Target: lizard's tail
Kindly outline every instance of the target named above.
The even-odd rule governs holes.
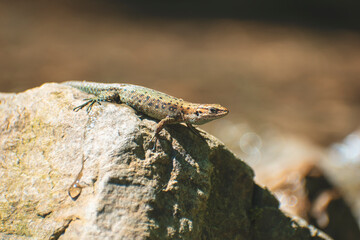
[[[92,82],[88,82],[84,80],[85,81],[68,81],[61,84],[67,85],[80,90],[84,92],[92,94],[97,95],[104,89],[106,88],[106,85],[101,83]]]

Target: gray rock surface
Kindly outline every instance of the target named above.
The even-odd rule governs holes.
[[[0,239],[278,239],[328,239],[293,222],[278,209],[278,201],[267,191],[257,186],[253,181],[253,172],[245,163],[238,159],[221,143],[209,134],[202,132],[205,142],[182,125],[167,126],[161,133],[161,137],[155,151],[150,141],[156,122],[124,105],[105,103],[100,106],[95,106],[89,115],[85,111],[73,112],[72,108],[81,104],[88,95],[70,87],[57,84],[44,84],[43,86],[17,94],[0,94]],[[83,188],[78,200],[74,201],[69,197],[67,191],[80,169],[82,158],[86,159],[81,184]]]

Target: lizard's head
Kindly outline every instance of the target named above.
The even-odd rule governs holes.
[[[219,118],[223,117],[229,113],[228,109],[218,104],[193,104],[186,114],[187,121],[192,124],[200,125]]]

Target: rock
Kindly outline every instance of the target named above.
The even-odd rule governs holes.
[[[89,115],[85,111],[73,112],[72,108],[81,104],[88,95],[70,87],[57,84],[44,84],[43,86],[17,94],[0,94],[0,144],[1,148],[0,163],[0,238],[5,239],[278,239],[325,239],[313,233],[306,227],[295,224],[278,209],[278,202],[268,191],[261,188],[253,182],[253,170],[243,162],[235,157],[225,146],[209,134],[202,132],[204,139],[199,138],[183,125],[168,126],[162,131],[156,150],[152,150],[154,144],[149,141],[152,136],[156,121],[145,116],[124,105],[105,103],[100,106],[95,106]],[[83,158],[85,162],[82,178],[79,183],[83,186],[81,194],[75,201],[69,197],[67,191],[79,172]]]

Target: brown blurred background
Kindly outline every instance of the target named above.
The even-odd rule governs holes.
[[[85,80],[105,82],[133,83],[156,89],[193,102],[219,103],[230,108],[230,114],[225,118],[201,127],[214,134],[227,144],[232,150],[255,168],[259,183],[270,183],[265,165],[270,165],[280,159],[285,159],[286,164],[273,165],[276,170],[294,162],[318,162],[320,158],[326,173],[331,176],[333,182],[343,191],[356,216],[360,216],[360,204],[358,200],[360,189],[359,157],[338,169],[331,164],[343,164],[343,139],[359,127],[360,103],[360,3],[355,1],[235,1],[125,1],[0,1],[0,92],[20,92],[47,82],[61,82],[69,80]],[[343,182],[335,176],[340,172],[351,177]],[[343,169],[351,169],[351,174]],[[355,192],[352,196],[346,192]]]

